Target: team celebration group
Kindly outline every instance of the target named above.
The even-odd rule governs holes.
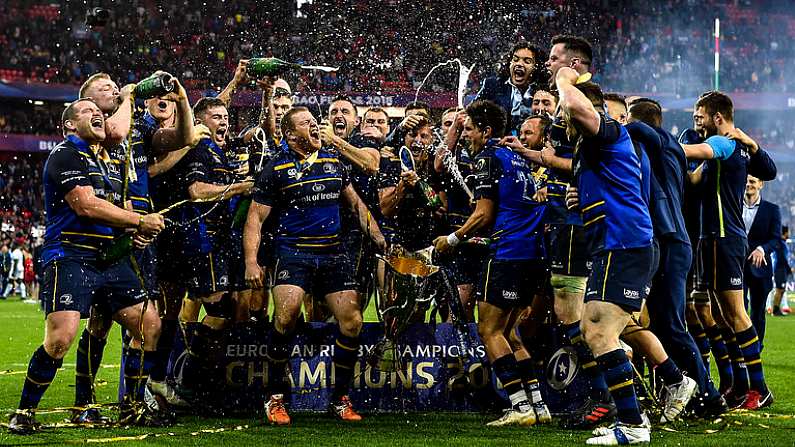
[[[693,106],[693,127],[676,137],[663,129],[663,109],[655,99],[607,93],[590,79],[593,51],[586,39],[561,34],[548,43],[549,53],[522,41],[507,55],[501,72],[484,81],[475,99],[464,108],[450,108],[438,116],[423,102],[410,103],[400,124],[392,127],[386,111],[375,106],[361,113],[347,96],[334,97],[322,117],[294,103],[290,86],[275,72],[254,76],[247,60],[240,61],[232,81],[220,94],[190,103],[184,88],[164,71],[154,75],[168,84],[158,96],[144,95],[136,85],[120,87],[105,73],[92,74],[62,114],[63,141],[51,152],[44,168],[46,223],[41,294],[47,316],[44,342],[32,355],[10,431],[22,434],[38,430],[35,411],[72,344],[77,344],[74,423],[95,424],[105,421],[94,399],[93,383],[113,321],[125,328],[121,425],[165,426],[174,421],[174,410],[202,397],[192,384],[224,380],[219,365],[230,324],[248,318],[270,319],[268,339],[269,383],[264,413],[270,424],[290,425],[285,399],[290,387],[287,360],[298,321],[333,317],[337,327],[333,356],[335,379],[328,407],[334,417],[347,422],[362,420],[348,396],[359,353],[362,309],[373,290],[384,288],[382,253],[412,257],[432,246],[435,259],[451,273],[464,320],[475,321],[492,369],[510,400],[510,407],[487,426],[530,425],[552,421],[524,339],[533,331],[534,315],[551,310],[577,356],[589,386],[585,404],[562,421],[565,428],[593,430],[588,445],[620,445],[650,442],[651,422],[638,402],[628,348],[651,364],[661,383],[661,425],[686,415],[709,418],[740,407],[753,411],[773,404],[773,395],[766,385],[761,354],[764,331],[752,322],[743,300],[749,269],[768,267],[782,240],[749,245],[743,198],[777,175],[771,156],[734,124],[732,98],[719,91],[704,92]],[[166,380],[167,366],[181,318],[203,307],[205,314],[191,342],[179,387]],[[228,108],[237,89],[252,84],[262,91],[260,118],[243,129],[232,129]],[[719,381],[710,379],[710,352],[720,372]]]

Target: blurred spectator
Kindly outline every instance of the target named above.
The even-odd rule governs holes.
[[[6,297],[5,291],[7,286],[9,282],[9,276],[11,268],[11,259],[8,245],[2,244],[0,247],[0,298],[5,299]]]

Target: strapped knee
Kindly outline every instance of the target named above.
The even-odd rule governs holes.
[[[553,289],[566,293],[577,294],[583,294],[586,288],[587,278],[575,276],[557,274],[552,273],[550,282]]]
[[[204,303],[204,306],[207,316],[220,319],[232,319],[235,314],[235,304],[231,298],[230,294],[225,293],[220,300],[212,303]]]

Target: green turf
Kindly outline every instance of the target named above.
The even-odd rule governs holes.
[[[492,415],[468,414],[410,414],[370,415],[360,424],[343,425],[321,415],[294,414],[292,427],[276,428],[264,425],[257,419],[208,419],[193,417],[182,417],[176,426],[166,429],[94,429],[52,428],[34,436],[19,437],[0,432],[0,445],[43,445],[86,442],[119,437],[134,437],[148,435],[144,440],[119,440],[123,445],[145,445],[153,442],[175,445],[329,445],[370,446],[380,445],[423,446],[448,445],[462,446],[481,445],[534,445],[555,446],[583,445],[588,433],[567,431],[548,426],[527,428],[487,429],[483,425]],[[795,446],[795,403],[795,388],[789,384],[795,371],[795,352],[791,335],[795,330],[795,316],[783,318],[769,318],[764,361],[769,384],[776,394],[776,402],[768,412],[772,417],[733,415],[713,424],[677,423],[675,433],[656,428],[652,434],[652,444],[663,446]],[[16,406],[29,356],[42,340],[43,319],[36,306],[13,300],[0,302],[0,372],[0,406],[7,412]],[[42,408],[68,406],[73,400],[74,349],[42,402]],[[119,338],[113,336],[106,351],[97,392],[99,401],[110,402],[115,396],[118,376]],[[47,423],[59,422],[65,414],[39,415],[40,420]]]

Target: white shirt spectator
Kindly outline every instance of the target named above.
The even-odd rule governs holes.
[[[16,279],[21,280],[24,276],[24,257],[21,248],[17,247],[11,253],[11,260],[12,266],[9,275],[10,279]]]

